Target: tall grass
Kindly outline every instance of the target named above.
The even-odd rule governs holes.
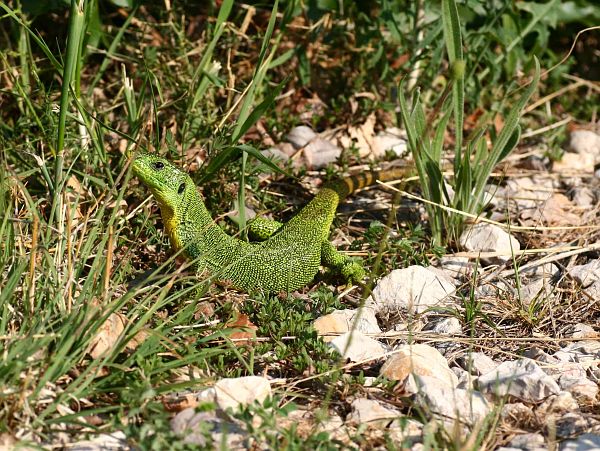
[[[426,204],[434,243],[444,244],[458,239],[466,218],[456,211],[479,215],[485,206],[483,200],[485,187],[495,166],[510,154],[518,143],[520,135],[519,119],[529,99],[536,89],[540,74],[539,61],[534,56],[535,66],[533,77],[523,89],[504,119],[504,124],[497,136],[494,130],[481,127],[465,144],[463,136],[465,109],[465,74],[469,72],[463,54],[462,32],[455,0],[443,0],[442,5],[442,17],[445,43],[450,67],[447,86],[438,111],[440,115],[435,126],[431,126],[432,117],[427,117],[418,92],[413,93],[413,100],[410,107],[404,94],[404,84],[400,84],[400,105],[402,121],[408,136],[409,146],[414,158],[425,199],[431,202]],[[451,117],[453,119],[455,144],[453,155],[453,176],[450,181],[451,191],[447,187],[443,174],[444,136]],[[493,139],[488,148],[488,135]]]
[[[2,266],[0,301],[0,431],[12,431],[24,439],[49,440],[53,429],[69,427],[79,431],[89,415],[116,413],[104,419],[117,428],[121,418],[132,422],[149,413],[166,416],[159,395],[188,387],[201,388],[210,379],[177,381],[175,375],[207,371],[206,362],[235,358],[248,373],[254,372],[252,364],[225,337],[229,334],[223,325],[189,326],[198,322],[194,296],[195,277],[173,268],[174,256],[137,282],[134,258],[145,247],[138,242],[152,224],[149,208],[126,206],[132,189],[124,156],[107,155],[105,141],[108,133],[126,141],[126,154],[146,142],[147,102],[154,101],[161,89],[160,78],[134,79],[124,66],[117,65],[123,83],[116,104],[126,114],[125,131],[116,131],[94,105],[94,88],[112,64],[119,42],[130,30],[137,8],[130,11],[87,89],[81,89],[88,49],[83,45],[89,35],[92,2],[72,0],[65,43],[58,43],[65,55],[55,55],[52,49],[28,24],[20,10],[1,5],[18,39],[18,65],[8,53],[2,55],[3,70],[18,71],[21,76],[12,78],[11,95],[20,102],[23,118],[5,126],[3,136],[30,133],[23,121],[35,128],[28,139],[20,142],[3,139],[0,184],[0,262]],[[270,41],[275,29],[276,3],[263,45],[260,64],[237,105],[227,112],[223,124],[232,130],[231,148],[268,107],[263,101],[268,70],[277,44]],[[222,35],[234,1],[223,1],[214,27],[207,32],[208,42],[192,78],[193,93],[186,107],[191,118],[218,86],[213,52]],[[54,86],[43,85],[36,56],[41,53],[48,58],[53,75],[62,83],[56,112],[51,107]],[[111,343],[104,352],[92,352],[102,335]],[[187,147],[193,143],[187,122],[180,137]],[[258,153],[254,148],[237,148],[245,155]],[[38,100],[46,98],[46,105],[29,99],[34,92]],[[223,372],[239,373],[235,365]],[[156,131],[161,127],[154,115]],[[161,107],[154,102],[155,113]]]
[[[240,299],[230,292],[208,295],[221,322],[207,321],[197,304],[197,277],[176,261],[157,222],[156,206],[130,177],[127,161],[137,149],[166,152],[175,160],[206,151],[208,162],[192,175],[201,182],[215,180],[225,168],[235,177],[240,231],[246,230],[244,206],[255,160],[275,171],[280,169],[243,138],[285,91],[323,97],[327,112],[314,117],[314,126],[330,126],[333,120],[360,121],[360,115],[395,107],[379,89],[415,66],[414,79],[428,87],[447,59],[450,66],[447,87],[436,107],[435,90],[425,88],[407,100],[401,85],[401,112],[426,197],[436,203],[475,213],[480,212],[485,184],[495,164],[505,158],[519,140],[519,117],[540,76],[537,61],[531,83],[516,90],[501,133],[480,130],[471,137],[463,137],[465,104],[489,97],[488,79],[475,75],[480,65],[499,57],[493,50],[490,37],[508,6],[497,7],[485,20],[485,31],[465,49],[465,33],[454,1],[443,0],[441,18],[436,2],[382,2],[370,5],[342,1],[327,9],[318,2],[286,2],[284,10],[277,1],[264,14],[266,25],[255,19],[261,38],[238,34],[233,21],[252,17],[251,8],[224,0],[213,15],[194,17],[202,31],[188,38],[185,19],[173,2],[136,2],[131,9],[110,9],[107,25],[100,11],[112,2],[71,0],[65,34],[38,33],[33,18],[22,9],[36,2],[1,3],[3,36],[12,37],[0,54],[3,110],[0,125],[0,405],[0,432],[50,446],[60,431],[76,437],[79,433],[125,430],[134,447],[164,449],[179,445],[170,432],[165,398],[180,391],[199,391],[217,378],[265,372],[287,382],[288,399],[318,401],[326,414],[331,399],[342,406],[363,376],[362,369],[342,365],[311,327],[314,318],[344,305],[328,285],[301,296],[253,296]],[[246,414],[254,435],[268,436],[274,446],[286,440],[298,449],[331,442],[314,431],[304,442],[292,428],[280,436],[272,420],[279,412],[276,399],[273,405],[258,411],[266,420],[261,428]],[[238,308],[253,318],[263,339],[249,348],[238,348],[228,339],[232,329],[226,324]],[[443,242],[445,227],[458,236],[463,218],[427,206],[436,242]],[[454,198],[450,197],[441,174],[447,150],[454,151]],[[273,115],[279,133],[298,121],[299,109]],[[242,46],[232,62],[248,59],[254,64],[233,83],[236,68],[224,54]],[[498,66],[489,68],[492,81],[506,80],[511,70]],[[347,106],[356,93],[373,90],[374,96],[362,96],[355,116]],[[444,149],[444,135],[450,126],[456,135],[454,149]],[[519,32],[507,41],[512,53],[519,50],[524,34]],[[309,27],[286,27],[290,20],[305,17]],[[290,68],[302,75],[297,79],[280,76]],[[425,437],[426,443],[446,444],[443,439]],[[530,29],[539,26],[543,18],[535,14]],[[99,347],[99,335],[109,343],[104,351]],[[153,39],[166,41],[158,51]]]

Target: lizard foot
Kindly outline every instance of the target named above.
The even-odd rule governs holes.
[[[346,279],[348,283],[356,283],[360,282],[365,278],[366,274],[364,269],[361,263],[357,261],[347,261],[341,269],[342,276]]]

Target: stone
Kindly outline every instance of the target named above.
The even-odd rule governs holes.
[[[134,449],[128,443],[125,433],[121,431],[115,431],[117,432],[99,434],[90,439],[68,444],[67,449],[77,451],[121,451],[132,450]],[[4,448],[0,442],[0,449],[10,450],[11,449],[26,450],[35,449],[25,446],[17,446]]]
[[[597,396],[600,390],[598,384],[586,378],[584,372],[584,377],[576,376],[575,377],[568,375],[562,375],[559,380],[559,385],[562,390],[569,392],[582,404],[592,404],[596,402]]]
[[[374,113],[371,113],[363,123],[349,126],[343,132],[336,134],[339,144],[346,149],[352,148],[359,152],[358,153],[360,158],[375,158],[379,157],[378,152],[384,152],[384,149],[378,149],[375,144],[375,131],[376,117]]]
[[[287,418],[292,420],[293,424],[297,425],[299,430],[309,427],[316,433],[326,433],[330,440],[335,440],[346,445],[351,445],[352,428],[346,425],[341,417],[332,411],[327,412],[327,416],[323,417],[322,414],[314,415],[315,412],[306,412],[302,417],[295,416],[291,418],[289,414]],[[256,450],[267,450],[267,447],[261,447]],[[276,424],[279,426],[279,419]]]
[[[599,338],[600,334],[594,330],[592,326],[581,323],[578,323],[573,326],[573,329],[570,336],[575,339],[590,339]]]
[[[594,155],[587,153],[583,153],[565,152],[560,160],[553,163],[553,172],[566,172],[589,173],[594,173],[595,159]]]
[[[214,411],[208,411],[196,412],[194,408],[188,408],[178,413],[171,421],[171,430],[176,434],[183,438],[183,443],[187,444],[196,445],[208,448],[221,447],[224,443],[227,450],[241,450],[246,449],[245,442],[248,438],[248,434],[236,424],[218,417]]]
[[[506,403],[502,408],[500,415],[502,419],[516,425],[522,424],[528,420],[534,418],[533,408],[520,402],[515,403]]]
[[[333,340],[336,336],[353,330],[358,331],[364,334],[377,334],[382,332],[378,325],[373,308],[365,307],[361,309],[356,309],[336,310],[329,314],[317,318],[314,323],[314,327],[320,337],[321,335],[324,341],[329,342]]]
[[[364,379],[363,387],[372,387],[377,386],[379,385],[379,381],[377,377],[371,376],[364,376],[363,381]]]
[[[554,194],[541,205],[537,208],[524,211],[520,216],[523,220],[527,220],[527,222],[539,225],[552,226],[569,226],[578,225],[581,220],[581,216],[572,212],[574,206],[566,196],[559,193]]]
[[[211,403],[217,404],[216,403],[216,391],[214,387],[210,387],[210,388],[205,389],[197,393],[195,399],[198,404]]]
[[[458,336],[462,335],[462,327],[459,319],[455,317],[450,317],[439,320],[440,319],[432,321],[426,325],[425,330],[432,333],[447,337]],[[445,341],[440,341],[436,343],[436,348],[445,356],[453,355],[456,352],[462,352],[462,345],[458,342],[454,340],[447,340]]]
[[[385,362],[380,371],[380,375],[392,380],[405,381],[410,374],[422,376],[429,376],[438,380],[438,382],[452,387],[456,387],[458,383],[458,379],[454,372],[450,369],[446,360],[438,350],[428,345],[420,344],[403,345]]]
[[[589,187],[585,186],[581,186],[573,189],[571,193],[572,197],[572,202],[577,206],[585,208],[593,206],[595,204],[596,200],[594,193]]]
[[[499,397],[503,397],[509,395],[526,402],[539,402],[553,394],[559,394],[560,388],[553,378],[549,376],[531,359],[523,358],[515,361],[507,361],[502,363],[494,370],[480,376],[477,380],[477,387],[484,393],[489,393]]]
[[[531,281],[523,286],[521,287],[520,296],[521,301],[524,306],[528,307],[531,303],[536,301],[539,302],[545,300],[550,296],[553,289],[549,284],[548,281],[541,278]]]
[[[574,379],[585,379],[587,375],[586,365],[578,362],[561,362],[558,367],[559,372],[553,376],[558,381],[562,377]]]
[[[506,183],[504,190],[498,190],[495,197],[503,196],[511,202],[515,203],[517,207],[521,211],[538,207],[549,198],[555,190],[554,182],[549,177],[536,176],[531,177],[526,177],[510,178]],[[499,202],[499,206],[503,206],[503,202]]]
[[[451,283],[456,287],[462,284],[457,280],[451,275],[447,272],[440,268],[433,266],[428,266],[426,269],[431,272],[442,280],[445,280]]]
[[[598,434],[587,433],[573,439],[563,441],[560,445],[559,450],[562,451],[596,451],[600,449],[600,435]]]
[[[443,420],[458,420],[462,423],[472,426],[483,421],[490,411],[490,406],[482,394],[476,391],[456,388],[445,384],[440,384],[437,378],[425,376],[415,376],[416,381],[419,388],[418,392],[413,397],[416,405],[425,412],[429,412]],[[455,421],[450,421],[449,427],[453,427]]]
[[[317,428],[319,431],[331,433],[335,435],[337,432],[341,432],[345,433],[344,422],[342,418],[338,415],[334,414],[330,414],[327,418],[321,420],[316,418],[317,422]]]
[[[596,259],[586,264],[573,266],[569,272],[569,275],[578,283],[585,288],[600,280],[600,259]]]
[[[317,133],[313,131],[310,127],[302,125],[293,128],[287,135],[286,140],[292,144],[297,150],[302,148],[308,144],[309,142],[318,137]]]
[[[598,360],[600,360],[600,341],[596,340],[586,340],[575,342],[556,351],[553,356],[557,358],[562,362],[569,363],[576,363],[579,365],[569,365],[570,368],[574,375],[581,369],[586,370],[590,369],[593,371],[598,368]]]
[[[462,329],[460,321],[455,317],[448,317],[434,323],[431,328],[431,332],[442,335],[446,335],[450,336],[459,335],[462,333]]]
[[[517,239],[512,236],[500,227],[492,224],[482,223],[478,223],[467,227],[461,235],[459,239],[460,246],[466,251],[471,252],[497,252],[501,254],[497,256],[489,258],[482,258],[482,260],[490,262],[499,262],[503,263],[512,260],[512,255],[520,251],[520,244]]]
[[[366,424],[373,426],[384,427],[388,425],[393,419],[398,418],[401,414],[398,410],[383,406],[382,404],[374,400],[362,398],[358,398],[353,401],[351,405],[351,412],[346,419],[347,422],[357,425]]]
[[[571,393],[566,391],[562,391],[557,395],[552,395],[545,400],[537,407],[536,412],[540,418],[552,415],[561,415],[568,412],[579,411],[579,405]]]
[[[359,362],[375,360],[383,357],[387,351],[386,347],[381,343],[357,331],[352,331],[339,336],[333,339],[330,344],[343,358],[352,362]]]
[[[589,432],[600,432],[600,422],[592,417],[590,416],[585,416],[579,412],[569,412],[556,420],[556,433],[559,438],[568,438]]]
[[[600,135],[590,130],[579,129],[571,132],[569,145],[572,150],[580,154],[590,154],[596,157],[600,156]]]
[[[290,158],[288,155],[277,147],[271,147],[269,148],[261,151],[262,154],[267,157],[272,159],[279,160],[285,162],[289,160]]]
[[[534,347],[529,349],[524,352],[523,357],[529,358],[535,361],[542,369],[545,373],[552,376],[556,376],[557,380],[561,373],[561,360],[554,356],[550,355],[538,348]]]
[[[594,283],[582,290],[585,294],[585,296],[589,299],[599,299],[600,297],[600,281],[599,281],[594,282]],[[600,176],[599,174],[599,178],[600,180]]]
[[[395,313],[399,311],[411,313],[420,313],[431,307],[452,304],[450,296],[455,290],[454,284],[422,266],[411,266],[407,268],[395,270],[380,280],[367,300],[367,305],[373,307],[377,313]]]
[[[522,162],[519,165],[520,168],[527,169],[540,172],[547,172],[549,168],[550,160],[547,156],[535,155],[531,155],[520,161]],[[540,147],[540,151],[544,152],[548,150],[548,146],[542,144]]]
[[[408,153],[407,139],[405,131],[395,127],[391,127],[379,132],[374,138],[374,151],[375,156],[380,157],[384,155],[386,151],[391,151],[398,157],[406,156]]]
[[[508,280],[505,281],[499,280],[493,284],[487,284],[480,285],[475,287],[475,293],[476,299],[489,298],[497,299],[498,297],[505,298],[514,298],[517,294],[517,290],[509,284]]]
[[[12,434],[5,432],[0,433],[0,450],[10,451],[16,449],[21,449],[21,447],[17,448],[18,443],[16,438]],[[26,445],[23,445],[22,447],[25,451],[29,451],[34,448],[30,448]]]
[[[548,449],[546,445],[544,437],[538,433],[528,433],[516,435],[510,442],[508,446],[518,449],[528,451],[544,451]]]
[[[321,138],[317,138],[310,141],[303,149],[303,154],[307,167],[315,169],[323,168],[329,164],[335,162],[341,156],[342,150],[334,144],[327,140]]]
[[[393,420],[393,421],[388,427],[388,433],[391,440],[399,449],[404,449],[415,444],[415,443],[420,441],[422,437],[423,424],[413,419],[402,416]]]
[[[459,278],[463,276],[469,275],[472,271],[474,266],[470,261],[468,257],[454,256],[443,256],[439,261],[440,266],[443,271],[449,276],[453,278]]]
[[[457,388],[466,389],[474,389],[474,377],[462,368],[458,367],[451,367],[452,371],[454,372],[458,379]]]
[[[544,264],[538,265],[532,267],[519,270],[519,275],[524,278],[530,280],[542,279],[546,280],[556,276],[559,272],[559,268],[555,264],[551,263]]]
[[[245,377],[221,379],[214,384],[215,394],[215,399],[218,406],[223,412],[230,408],[235,411],[242,407],[247,406],[255,402],[263,403],[267,398],[271,396],[271,387],[269,381],[265,378],[257,376],[245,376]]]
[[[470,352],[457,358],[457,363],[465,370],[471,374],[477,376],[491,372],[498,367],[499,363],[495,362],[493,359],[481,352]]]

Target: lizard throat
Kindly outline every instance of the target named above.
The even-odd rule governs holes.
[[[161,214],[165,228],[170,240],[171,244],[175,251],[179,251],[183,246],[183,244],[179,236],[178,231],[179,219],[171,208],[161,208]]]

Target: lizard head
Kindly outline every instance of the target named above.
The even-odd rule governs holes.
[[[154,154],[144,153],[139,153],[135,158],[133,162],[133,172],[150,190],[162,208],[168,208],[171,210],[175,210],[182,200],[189,189],[195,190],[192,180],[187,173],[173,165],[166,159]]]

